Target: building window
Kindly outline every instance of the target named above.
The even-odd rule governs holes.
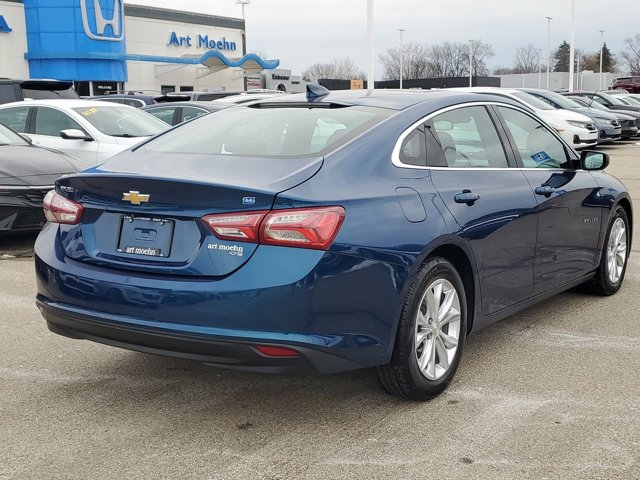
[[[180,86],[180,92],[189,92],[194,91],[194,87],[192,86]]]
[[[173,85],[161,85],[161,90],[162,94],[166,94],[168,93],[175,92],[176,91],[176,87]]]

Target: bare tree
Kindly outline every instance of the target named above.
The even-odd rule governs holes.
[[[640,75],[640,33],[636,33],[634,37],[626,38],[625,43],[627,49],[619,54],[621,58],[628,67],[630,75]]]
[[[414,42],[403,45],[403,79],[418,79],[430,76],[429,65],[429,50],[426,46]],[[384,78],[387,80],[396,80],[400,78],[400,51],[399,47],[387,49],[386,54],[380,54],[379,59],[383,66],[384,70]]]
[[[305,70],[302,75],[304,80],[310,82],[316,82],[321,79],[364,79],[365,75],[363,71],[357,67],[354,61],[350,58],[338,59],[334,58],[328,63],[317,63],[312,65]]]
[[[431,48],[431,64],[434,77],[460,77],[469,75],[469,69],[470,65],[469,56],[469,44],[463,43],[442,42],[436,45]],[[486,60],[494,55],[493,49],[490,45],[479,40],[474,40],[472,43],[473,50],[472,63],[471,67],[474,75],[488,75],[488,70]]]
[[[522,74],[527,73],[534,73],[538,71],[541,58],[541,50],[533,44],[527,44],[518,48],[515,53],[515,62],[513,70],[511,73],[518,73]]]
[[[486,64],[487,60],[495,55],[494,51],[491,45],[480,40],[472,40],[473,48],[473,75],[478,75],[485,76],[490,73]],[[467,49],[466,44],[462,44]],[[468,67],[467,72],[468,74]]]

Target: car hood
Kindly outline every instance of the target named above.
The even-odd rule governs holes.
[[[608,112],[592,109],[585,107],[577,108],[571,109],[578,113],[582,114],[591,118],[591,119],[600,118],[611,120],[617,120],[618,116]]]
[[[556,110],[545,110],[544,113],[549,116],[549,118],[561,119],[562,120],[569,121],[592,122],[591,118],[578,112],[564,109],[560,109]]]
[[[150,137],[144,136],[140,137],[110,137],[113,138],[114,142],[120,145],[128,147],[133,146],[143,141],[148,139]]]
[[[54,150],[27,145],[5,145],[0,147],[0,182],[4,185],[52,185],[56,179],[63,175],[78,171],[69,160],[68,156]]]

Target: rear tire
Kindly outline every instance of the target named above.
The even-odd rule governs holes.
[[[431,257],[422,267],[410,285],[401,316],[394,346],[391,362],[387,365],[376,368],[379,381],[387,392],[405,398],[416,400],[428,400],[438,395],[447,388],[453,377],[460,361],[467,329],[467,309],[464,285],[454,266],[442,257]]]
[[[595,294],[605,296],[611,295],[617,292],[620,288],[624,279],[629,253],[630,246],[629,241],[629,224],[627,215],[623,207],[617,206],[611,218],[604,241],[600,264],[596,272],[595,276],[588,285],[588,290]]]

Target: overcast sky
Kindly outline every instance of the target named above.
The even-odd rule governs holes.
[[[546,16],[554,17],[551,23],[551,47],[553,51],[563,40],[570,41],[571,0],[538,0],[533,2],[516,0],[375,0],[375,20],[374,29],[376,57],[388,49],[399,45],[399,28],[405,29],[403,41],[431,44],[443,41],[464,42],[470,39],[479,39],[492,45],[496,55],[488,61],[489,67],[514,65],[514,51],[520,46],[531,43],[546,51]],[[328,62],[333,58],[351,57],[363,71],[367,70],[366,0],[252,0],[245,8],[248,51],[259,50],[280,61],[281,67],[290,69],[298,75],[311,64]],[[605,30],[605,41],[613,53],[624,51],[624,40],[640,32],[640,4],[637,0],[612,5],[603,0],[576,0],[576,47],[589,52],[599,51],[600,30]],[[126,0],[126,3],[161,7],[203,13],[241,18],[241,7],[233,0]],[[381,78],[381,66],[376,65],[376,78]]]

